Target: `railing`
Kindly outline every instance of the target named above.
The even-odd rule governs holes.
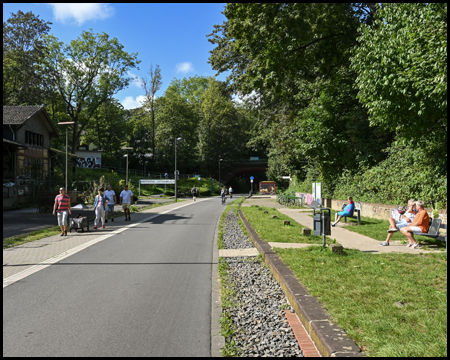
[[[165,173],[153,173],[141,170],[132,169],[128,169],[128,177],[138,177],[150,179],[165,179]],[[113,171],[118,174],[126,175],[126,169],[114,167],[105,166],[101,168],[93,168],[93,170],[100,170]],[[179,174],[179,179],[186,179],[193,178],[198,175],[202,178],[204,176],[197,174]],[[174,172],[168,172],[168,179],[174,179]]]

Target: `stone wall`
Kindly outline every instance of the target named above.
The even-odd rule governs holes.
[[[391,210],[399,207],[394,205],[379,204],[373,203],[361,202],[362,208],[361,212],[361,216],[365,216],[378,219],[388,219],[391,215]],[[341,210],[343,204],[348,202],[344,200],[340,200],[332,199],[331,202],[331,208],[334,210]],[[447,224],[447,210],[439,210],[439,216],[443,224]],[[425,208],[431,218],[432,212],[432,208]]]

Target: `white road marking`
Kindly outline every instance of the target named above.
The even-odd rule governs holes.
[[[7,278],[3,279],[3,288],[27,277],[72,255],[86,248],[135,226],[139,224],[150,220],[175,210],[177,210],[186,206],[194,204],[194,202],[189,202],[178,207],[171,209],[165,211],[157,214],[154,214],[137,222],[130,224],[106,234],[80,245],[52,257],[28,268],[22,271]],[[210,199],[204,199],[197,201],[199,202],[208,200]]]

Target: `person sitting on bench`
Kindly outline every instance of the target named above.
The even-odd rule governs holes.
[[[411,198],[408,202],[408,210],[403,214],[401,216],[400,220],[398,221],[391,217],[388,219],[390,226],[388,232],[387,238],[384,242],[380,243],[380,246],[389,246],[389,242],[394,232],[398,231],[402,228],[408,226],[414,219],[416,214],[415,205],[415,201]]]
[[[407,226],[400,229],[401,233],[406,236],[409,242],[407,247],[411,247],[416,249],[419,247],[419,243],[415,239],[413,234],[427,233],[430,221],[427,211],[424,208],[424,202],[420,200],[415,203],[417,211],[418,211],[413,221]]]
[[[350,197],[349,195],[348,200],[349,202],[347,206],[345,206],[344,210],[336,213],[335,222],[330,224],[334,227],[342,218],[343,217],[349,216],[354,212],[355,206],[351,195]]]

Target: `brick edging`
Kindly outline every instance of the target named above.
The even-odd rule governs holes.
[[[308,333],[314,342],[320,354],[324,357],[360,357],[365,355],[352,339],[350,339],[343,329],[329,320],[329,317],[318,300],[309,294],[296,278],[293,272],[272,249],[266,241],[262,240],[247,220],[239,207],[239,215],[251,237],[252,241],[261,254],[264,260],[273,274]]]

